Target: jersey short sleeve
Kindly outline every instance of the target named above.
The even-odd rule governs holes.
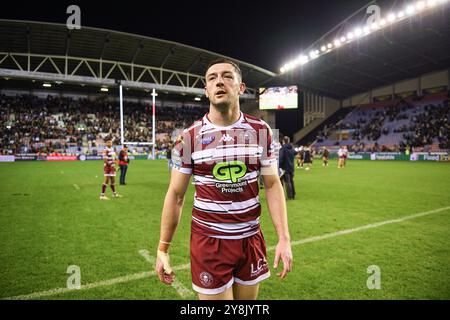
[[[192,146],[190,132],[187,130],[185,130],[182,135],[178,138],[172,151],[172,158],[173,168],[181,173],[191,175],[193,170],[193,166],[191,154],[192,154],[191,147]]]
[[[261,130],[263,130],[263,133],[260,137],[260,145],[263,149],[263,153],[261,157],[260,164],[261,162],[261,167],[269,167],[273,165],[273,164],[277,164],[277,151],[276,144],[273,140],[273,132],[270,127],[267,123],[263,122],[265,124]]]

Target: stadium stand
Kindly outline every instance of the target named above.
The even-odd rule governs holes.
[[[337,122],[328,130],[322,131],[317,137],[315,147],[343,145],[347,145],[353,151],[387,151],[404,152],[408,147],[417,152],[435,152],[450,148],[450,118],[449,93],[427,96],[409,99],[403,99],[392,102],[375,103],[364,105],[354,109],[343,119]]]
[[[6,125],[0,127],[1,145],[2,154],[25,153],[47,153],[54,152],[72,154],[78,154],[82,148],[86,148],[91,152],[95,151],[96,147],[104,145],[103,139],[108,136],[120,137],[119,107],[117,103],[100,97],[96,100],[64,98],[49,96],[45,99],[30,95],[12,96],[0,95],[0,119]],[[176,107],[168,107],[158,108],[157,136],[156,134],[157,149],[163,149],[170,141],[170,134],[177,128],[184,128],[205,113],[207,109],[186,105]],[[151,126],[151,113],[144,110],[149,107],[139,103],[128,102],[124,112],[124,127],[134,130],[125,130],[125,137],[130,141],[143,142],[150,141],[152,137]]]

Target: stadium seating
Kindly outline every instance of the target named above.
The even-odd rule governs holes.
[[[404,151],[408,146],[416,151],[438,151],[450,148],[450,114],[448,93],[436,95],[412,99],[399,100],[392,102],[373,103],[355,108],[342,120],[338,122],[327,132],[321,132],[317,137],[315,147],[342,145],[346,145],[355,151]]]
[[[71,98],[62,98],[49,96],[45,99],[27,95],[13,97],[2,95],[0,99],[0,118],[3,125],[0,128],[0,152],[5,153],[35,153],[40,152],[47,153],[55,151],[70,154],[79,154],[82,148],[90,151],[104,144],[104,138],[108,136],[118,139],[120,135],[120,116],[118,103],[103,99],[98,99],[93,101],[86,99],[75,100]],[[157,120],[156,134],[157,149],[162,149],[170,140],[171,133],[177,128],[184,128],[203,115],[208,109],[195,106],[180,105],[179,107],[171,107],[165,106],[157,109]],[[135,142],[148,142],[152,140],[152,134],[151,115],[147,106],[140,103],[127,102],[124,111],[125,140]]]

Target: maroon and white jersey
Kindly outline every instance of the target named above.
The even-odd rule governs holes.
[[[272,132],[267,123],[254,117],[241,113],[239,120],[232,125],[225,127],[218,126],[211,123],[207,114],[183,132],[182,141],[176,144],[173,154],[174,169],[185,174],[192,174],[195,187],[194,205],[192,213],[192,231],[216,238],[227,239],[242,239],[253,235],[259,232],[259,218],[261,211],[258,180],[262,168],[277,164],[274,147],[272,143]]]
[[[105,147],[103,155],[103,159],[105,160],[106,158],[106,164],[110,166],[115,164],[116,156],[116,154],[114,149],[112,146],[111,148]]]

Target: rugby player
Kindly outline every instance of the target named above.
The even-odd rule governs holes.
[[[112,146],[112,139],[108,139],[106,142],[106,146],[103,153],[104,165],[104,175],[105,179],[102,185],[102,190],[100,196],[100,200],[110,200],[105,194],[106,189],[109,184],[113,193],[113,197],[116,198],[123,197],[117,193],[115,189],[116,164],[118,163],[114,149]]]
[[[168,284],[173,283],[175,274],[170,264],[169,248],[180,219],[185,194],[192,176],[195,187],[194,204],[192,212],[190,254],[192,286],[201,300],[257,299],[260,282],[270,276],[265,241],[260,228],[259,219],[261,212],[259,196],[258,177],[262,175],[268,207],[278,238],[274,256],[274,269],[278,268],[280,259],[283,263],[283,270],[277,274],[282,280],[291,270],[293,262],[284,193],[278,174],[271,129],[266,122],[240,112],[239,96],[244,93],[246,87],[242,80],[242,74],[238,66],[230,60],[223,59],[212,62],[208,68],[205,76],[206,80],[205,94],[210,102],[210,108],[207,114],[183,132],[183,139],[174,147],[173,162],[174,168],[164,203],[161,221],[161,228],[156,261],[156,271],[161,282]]]

